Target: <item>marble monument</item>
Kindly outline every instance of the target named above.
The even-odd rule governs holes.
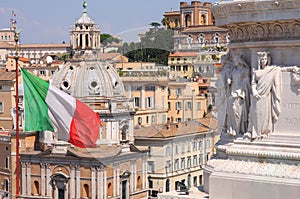
[[[216,144],[217,155],[207,163],[204,169],[205,189],[212,199],[265,199],[298,198],[300,194],[300,80],[300,2],[296,0],[275,1],[271,0],[235,0],[231,1],[223,1],[214,6],[213,10],[217,26],[229,29],[231,42],[228,53],[222,58],[223,68],[217,84],[218,94],[217,104],[218,120],[218,127],[222,139]]]

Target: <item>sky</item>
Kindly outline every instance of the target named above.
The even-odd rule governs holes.
[[[0,29],[6,28],[10,27],[10,20],[12,17],[12,11],[14,12],[17,23],[17,29],[21,30],[20,43],[56,43],[69,42],[69,34],[70,26],[74,24],[77,19],[81,17],[83,9],[82,7],[84,0],[0,0]],[[163,13],[172,9],[179,10],[181,0],[86,0],[87,4],[87,12],[89,17],[94,20],[95,24],[100,25],[101,33],[106,33],[119,36],[126,42],[134,41],[138,41],[137,33],[145,32],[151,22],[160,22],[163,17]],[[215,2],[215,0],[207,0],[204,2]],[[188,0],[185,2],[191,2]]]

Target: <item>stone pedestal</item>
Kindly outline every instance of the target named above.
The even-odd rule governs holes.
[[[286,198],[290,199],[299,198],[300,194],[300,101],[299,81],[293,74],[286,72],[282,72],[282,89],[280,105],[281,107],[281,112],[270,136],[255,140],[248,140],[240,138],[234,138],[232,142],[225,135],[217,145],[217,156],[210,160],[204,168],[204,188],[209,194],[211,199],[277,199]],[[257,53],[263,51],[269,52],[272,58],[272,64],[280,67],[291,66],[300,66],[300,23],[298,19],[300,18],[300,4],[298,0],[275,1],[271,0],[233,0],[220,3],[212,8],[216,21],[216,26],[229,29],[231,43],[229,46],[230,51],[237,52],[243,55],[244,59],[252,69],[258,69]]]

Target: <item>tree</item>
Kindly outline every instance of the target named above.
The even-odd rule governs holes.
[[[103,47],[103,54],[105,50],[105,49],[109,47],[114,43],[119,43],[121,40],[120,39],[109,34],[103,33],[104,34],[100,34],[100,41]]]
[[[165,30],[162,28],[157,28],[157,30],[151,29],[150,30],[146,32],[145,37],[142,37],[140,42],[136,43],[124,44],[120,49],[119,47],[119,52],[123,52],[125,56],[127,56],[128,57],[130,61],[137,62],[155,62],[156,64],[163,65],[167,65],[168,57],[169,54],[172,50],[174,46],[173,39],[173,30]],[[150,23],[153,25],[157,27],[155,22],[152,22],[155,24]],[[128,51],[125,50],[128,49]]]

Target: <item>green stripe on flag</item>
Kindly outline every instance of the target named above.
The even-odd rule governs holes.
[[[44,130],[54,131],[54,128],[48,114],[48,107],[45,101],[49,87],[49,83],[21,68],[22,75],[23,79],[24,94],[25,124],[24,132],[33,131],[46,131]]]

